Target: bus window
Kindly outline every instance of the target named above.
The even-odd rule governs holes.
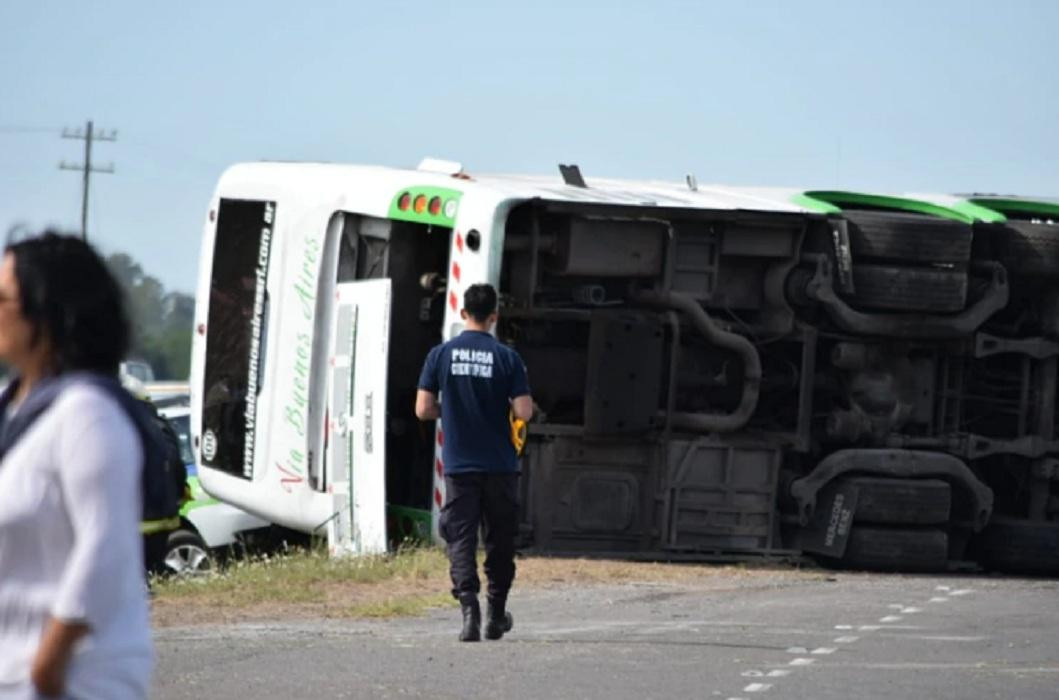
[[[218,208],[208,313],[204,375],[202,391],[202,462],[207,466],[249,479],[252,475],[257,395],[259,391],[259,371],[264,350],[265,328],[266,283],[275,207],[273,202],[222,199]]]

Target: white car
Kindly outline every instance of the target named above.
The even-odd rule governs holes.
[[[270,523],[236,507],[216,500],[204,492],[199,483],[190,438],[190,410],[186,402],[178,402],[174,405],[159,407],[159,413],[170,422],[180,441],[181,456],[187,468],[187,482],[192,498],[180,510],[182,527],[169,535],[164,561],[167,570],[176,574],[192,574],[209,570],[216,552],[237,543],[245,533],[270,527]]]

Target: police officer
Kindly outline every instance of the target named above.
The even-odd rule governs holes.
[[[515,572],[514,545],[518,522],[518,456],[512,441],[510,418],[527,421],[532,417],[533,405],[524,364],[517,352],[497,341],[490,333],[497,319],[497,292],[490,284],[474,284],[466,290],[461,314],[466,328],[459,336],[432,349],[426,358],[417,387],[416,414],[420,420],[441,419],[444,438],[443,457],[447,498],[440,517],[439,530],[448,545],[453,594],[461,604],[463,619],[460,641],[479,641],[481,633],[481,616],[478,598],[480,588],[476,559],[478,531],[481,525],[486,555],[484,570],[488,581],[485,638],[500,639],[514,624],[505,606]]]

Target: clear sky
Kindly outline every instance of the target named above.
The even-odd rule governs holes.
[[[107,251],[126,250],[171,289],[193,292],[202,222],[216,178],[231,163],[259,159],[297,159],[413,166],[425,155],[461,161],[472,172],[554,173],[558,162],[578,162],[586,176],[674,178],[693,171],[700,182],[907,191],[984,191],[1059,196],[1059,1],[735,1],[441,1],[195,2],[0,0],[0,234],[13,225],[79,227],[81,179],[77,173],[58,170],[58,161],[80,162],[83,142],[60,139],[61,128],[83,126],[87,119],[119,132],[117,142],[96,144],[94,162],[115,164],[116,174],[93,177],[88,237]]]

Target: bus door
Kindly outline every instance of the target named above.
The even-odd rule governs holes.
[[[328,409],[326,463],[328,490],[333,497],[334,512],[327,526],[329,549],[332,554],[370,554],[386,552],[386,420],[391,280],[383,278],[337,284],[331,317],[331,344],[328,368]]]

